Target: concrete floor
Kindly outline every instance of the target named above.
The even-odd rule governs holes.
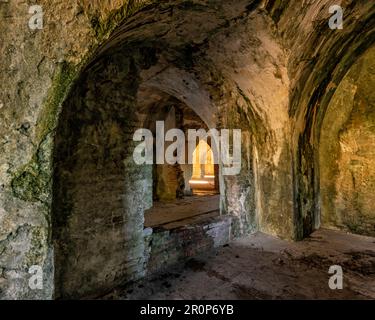
[[[303,241],[294,243],[285,241],[260,233],[235,241],[228,245],[223,247],[215,254],[195,258],[189,261],[185,265],[177,266],[169,272],[124,288],[120,288],[107,295],[105,299],[252,299],[375,299],[375,238],[346,234],[342,232],[321,229]],[[328,270],[331,265],[341,265],[344,273],[344,290],[331,290],[328,285],[329,275]]]

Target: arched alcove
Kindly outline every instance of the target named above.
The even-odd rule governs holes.
[[[300,52],[295,51],[294,55],[291,59],[290,71],[295,75],[291,91],[289,113],[292,118],[292,131],[294,186],[294,231],[296,239],[302,239],[321,227],[321,215],[320,170],[319,150],[321,141],[322,125],[329,105],[333,96],[351,67],[374,45],[374,30],[373,8],[367,2],[361,9],[359,21],[347,19],[346,24],[346,32],[339,32],[329,29],[324,19],[317,22],[317,27],[328,30],[323,34],[311,32],[307,40],[302,32],[297,43],[307,43]],[[354,13],[356,9],[351,7],[345,14],[349,16]],[[363,28],[363,32],[359,31]]]
[[[374,168],[375,152],[375,98],[374,94],[375,80],[375,48],[371,48],[352,66],[336,90],[327,109],[321,130],[319,149],[321,212],[321,223],[323,227],[342,229],[349,232],[373,236],[375,235],[375,208],[372,198],[375,191],[375,173]]]

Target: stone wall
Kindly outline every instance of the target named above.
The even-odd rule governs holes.
[[[52,234],[55,251],[55,298],[69,298],[82,297],[109,290],[124,279],[134,280],[144,275],[144,242],[143,238],[144,210],[152,205],[152,166],[137,166],[133,160],[134,141],[133,134],[141,126],[136,114],[137,75],[142,61],[135,62],[134,57],[128,56],[118,57],[119,61],[105,60],[95,67],[95,71],[89,70],[83,74],[63,106],[55,138],[54,161],[54,190],[52,220]]]
[[[185,187],[184,182],[183,175],[180,164],[171,165],[167,163],[163,164],[155,164],[153,173],[154,195],[154,200],[167,201],[183,197]],[[152,115],[149,120],[151,122],[154,138],[156,134],[155,127],[156,121],[164,121],[164,128],[165,132],[171,129],[179,129],[182,127],[183,117],[183,111],[178,107],[181,103],[179,101],[175,101],[170,105],[163,106],[159,111],[160,107],[152,109]],[[165,142],[165,148],[167,148],[172,142]],[[156,148],[156,141],[154,144],[154,151]],[[161,111],[166,108],[163,112]]]
[[[323,226],[343,229],[349,232],[375,236],[375,205],[373,198],[375,191],[375,178],[373,168],[375,164],[375,95],[374,91],[375,83],[375,49],[371,49],[353,66],[338,87],[329,106],[323,123],[320,144],[320,172],[321,178],[320,183],[322,203],[322,222]]]
[[[340,30],[328,28],[328,21],[331,16],[329,9],[333,1],[306,2],[300,7],[295,0],[285,6],[280,2],[271,9],[272,17],[276,21],[284,46],[288,48],[288,72],[291,83],[289,114],[292,119],[292,156],[294,195],[294,226],[295,238],[300,239],[308,235],[314,230],[321,226],[320,207],[320,189],[319,146],[321,127],[329,104],[338,86],[353,64],[370,48],[374,45],[375,35],[374,4],[367,1],[335,1],[334,4],[342,6],[343,10],[344,28]]]
[[[228,244],[231,239],[231,217],[226,216],[213,218],[203,223],[191,225],[171,230],[154,230],[145,238],[146,242],[146,249],[148,253],[147,268],[147,275],[151,275],[158,272],[166,271],[173,266],[184,262],[191,258],[200,254],[209,252]]]

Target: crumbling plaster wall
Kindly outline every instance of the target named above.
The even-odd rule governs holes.
[[[221,182],[225,191],[222,201],[223,212],[233,215],[238,234],[258,229],[287,238],[300,238],[318,224],[315,205],[317,195],[314,167],[319,167],[312,153],[311,130],[310,123],[321,123],[324,113],[318,113],[320,100],[324,97],[328,101],[349,66],[373,42],[374,5],[369,1],[341,1],[346,8],[346,26],[343,32],[331,31],[327,28],[328,6],[335,1],[217,1],[161,1],[149,6],[150,1],[50,1],[44,0],[38,1],[45,13],[43,30],[30,31],[28,27],[28,9],[35,1],[23,2],[10,0],[0,4],[0,14],[6,18],[0,20],[1,37],[0,150],[0,298],[52,298],[54,290],[53,249],[51,238],[52,160],[54,135],[62,103],[84,66],[94,56],[100,56],[110,47],[133,45],[140,41],[148,42],[151,47],[158,40],[159,48],[167,48],[159,60],[160,76],[150,80],[151,85],[166,87],[160,79],[172,70],[176,76],[168,78],[181,80],[181,76],[190,83],[174,91],[169,84],[169,93],[199,110],[201,118],[205,121],[213,114],[212,126],[243,129],[243,165],[241,175],[228,178]],[[44,267],[44,290],[30,290],[27,283],[28,269],[32,264]],[[111,41],[105,42],[113,30],[124,21],[127,22],[111,36]],[[95,50],[103,43],[107,43],[101,50]],[[131,16],[144,5],[144,10]]]

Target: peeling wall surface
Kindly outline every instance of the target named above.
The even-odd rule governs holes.
[[[132,156],[135,144],[132,140],[135,130],[143,127],[152,107],[160,100],[175,100],[193,111],[208,128],[242,129],[242,165],[240,175],[220,177],[221,213],[231,225],[225,224],[225,241],[259,230],[282,238],[300,240],[322,225],[374,236],[374,138],[374,70],[375,4],[371,1],[340,0],[335,2],[345,9],[343,30],[331,30],[328,25],[330,0],[310,1],[229,0],[225,1],[194,0],[190,1],[115,0],[111,1],[70,0],[38,1],[44,12],[43,29],[30,30],[28,23],[31,16],[28,11],[35,1],[0,1],[0,84],[0,299],[43,299],[81,297],[100,294],[119,284],[145,276],[154,266],[148,255],[150,235],[144,230],[144,211],[152,206],[153,194],[152,166],[135,166]],[[30,290],[28,269],[35,264],[43,269],[43,290]],[[205,232],[204,243],[222,241],[222,237]],[[172,235],[168,241],[178,241],[178,236]]]

